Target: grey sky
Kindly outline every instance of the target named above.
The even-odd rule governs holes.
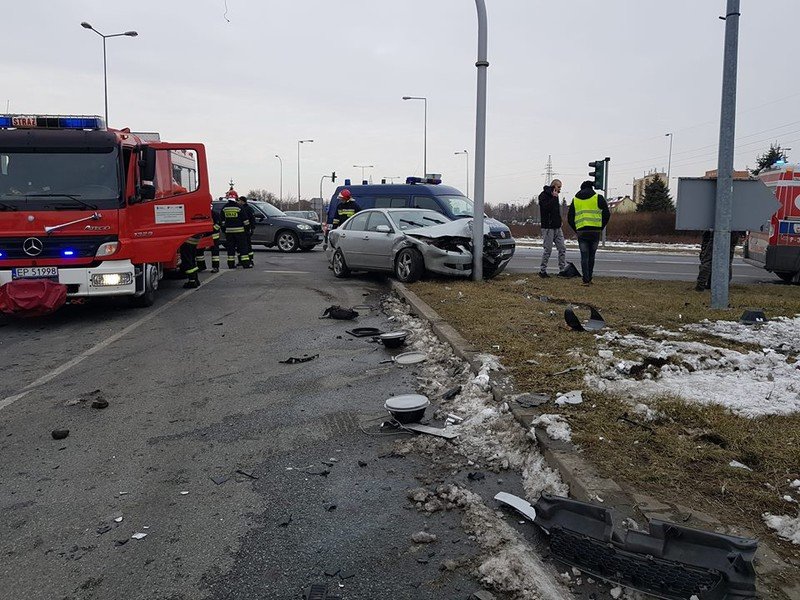
[[[227,0],[229,23],[224,18],[225,0],[142,0],[2,1],[5,58],[0,65],[0,109],[18,113],[103,114],[102,43],[98,35],[79,26],[84,19],[106,34],[136,29],[140,37],[108,39],[109,103],[110,126],[160,132],[166,141],[200,141],[207,146],[213,195],[222,195],[231,176],[240,192],[255,188],[279,189],[278,153],[283,157],[283,196],[297,195],[297,139],[314,138],[302,148],[302,197],[318,196],[320,177],[335,169],[337,175],[361,179],[353,164],[372,164],[371,177],[421,175],[423,102],[400,100],[403,95],[428,96],[428,172],[441,172],[446,183],[466,188],[465,156],[453,154],[466,148],[473,163],[477,21],[473,0]],[[725,0],[561,0],[487,0],[489,31],[486,202],[521,202],[540,192],[548,153],[569,197],[588,175],[588,161],[611,155],[611,195],[629,193],[631,179],[652,168],[666,169],[669,140],[664,133],[674,132],[672,176],[695,176],[715,167],[720,99]],[[797,41],[793,2],[742,0],[736,168],[743,168],[774,139],[800,152],[800,79],[794,76]],[[326,180],[324,196],[329,197],[333,187]]]

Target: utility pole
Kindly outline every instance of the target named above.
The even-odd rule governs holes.
[[[487,74],[489,63],[487,58],[488,32],[486,7],[484,0],[475,0],[478,19],[478,51],[476,65],[477,71],[475,158],[474,212],[473,225],[473,279],[480,282],[483,278],[483,250],[485,166]]]
[[[711,308],[722,309],[729,307],[729,274],[730,224],[732,212],[734,146],[737,84],[739,12],[740,4],[739,0],[727,0],[727,8],[725,17],[719,17],[726,22],[723,72],[716,197],[713,248],[711,288]]]
[[[550,185],[554,177],[554,176],[558,174],[554,172],[552,162],[551,155],[548,155],[548,159],[546,165],[546,172],[544,173],[545,177],[545,185],[548,186]]]

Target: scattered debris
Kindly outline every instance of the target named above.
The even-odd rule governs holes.
[[[741,317],[739,323],[746,325],[754,325],[763,323],[768,320],[765,314],[764,309],[749,309],[745,310]]]
[[[119,516],[113,519],[117,523],[121,523],[123,520],[123,516]]]
[[[245,471],[241,469],[236,469],[236,473],[253,480],[257,480],[260,478],[259,477],[249,472]]]
[[[769,513],[764,513],[763,518],[767,526],[776,531],[778,536],[787,540],[794,544],[800,545],[800,513],[794,517],[787,515],[773,515]]]
[[[218,485],[221,485],[228,481],[230,477],[227,475],[219,475],[217,476],[212,476],[210,477],[213,482]]]
[[[351,330],[348,330],[345,332],[355,337],[365,337],[376,336],[382,333],[379,328],[371,327],[358,327]]]
[[[329,512],[330,512],[334,511],[337,507],[337,503],[327,503],[324,505],[324,509]]]
[[[113,529],[112,525],[106,524],[105,524],[101,526],[96,530],[97,534],[101,535]]]
[[[623,589],[619,586],[615,587],[608,591],[612,597],[612,598],[616,599],[620,598],[623,592]]]
[[[563,405],[567,404],[574,405],[581,404],[583,401],[582,394],[582,390],[574,390],[563,394],[558,395],[555,401],[556,405]]]
[[[729,463],[729,466],[735,468],[739,468],[744,469],[748,471],[752,471],[752,468],[751,468],[744,464],[735,460],[731,460]]]
[[[564,312],[564,317],[567,324],[573,331],[596,331],[605,327],[605,322],[602,316],[595,308],[590,306],[590,318],[583,324],[576,315],[572,306],[568,306]]]
[[[132,539],[140,540],[144,538],[148,535],[147,533],[139,532],[132,535],[131,538]]]
[[[479,590],[481,591],[474,592],[472,596],[475,600],[495,600],[495,595],[490,592],[483,590]]]
[[[305,600],[341,600],[340,596],[329,595],[327,584],[314,584],[305,591]]]
[[[412,534],[411,538],[414,543],[421,544],[427,544],[435,542],[438,540],[437,536],[428,532],[424,531],[420,531]]]
[[[54,440],[59,440],[64,439],[69,436],[70,430],[68,429],[56,429],[51,432],[51,435]]]
[[[458,437],[458,433],[453,432],[450,428],[437,428],[417,423],[403,425],[404,428],[414,431],[418,433],[423,433],[447,439],[453,439]]]
[[[525,393],[517,395],[511,397],[512,400],[524,408],[534,408],[542,405],[550,401],[550,397],[548,394],[536,393]]]
[[[476,481],[484,480],[485,478],[485,473],[481,472],[471,472],[466,475],[469,480]]]
[[[358,466],[364,468],[362,467],[366,467],[368,465],[367,461],[359,460],[358,462]]]
[[[279,526],[283,527],[287,527],[292,521],[292,516],[291,514],[286,517],[285,517],[279,522]]]
[[[287,359],[278,361],[279,363],[286,364],[292,364],[303,363],[308,362],[315,359],[319,357],[319,354],[309,355],[304,355],[301,357],[290,357]]]
[[[182,491],[181,490],[180,495],[187,495],[190,493],[187,491]]]
[[[321,318],[328,318],[340,320],[352,320],[358,317],[359,313],[350,308],[344,308],[338,305],[333,305],[325,309]]]
[[[387,399],[384,404],[384,408],[390,413],[392,417],[402,424],[417,423],[424,417],[426,409],[430,404],[429,400],[426,396],[417,394],[403,394],[405,395],[394,396]]]
[[[380,334],[377,338],[387,349],[393,349],[401,347],[405,344],[410,332],[402,329]]]
[[[536,511],[529,502],[515,495],[504,492],[500,492],[495,495],[494,499],[511,507],[517,511],[517,512],[531,521],[534,521],[536,517]]]
[[[339,573],[339,578],[342,580],[346,580],[354,577],[356,572],[352,571],[341,570]]]
[[[411,351],[409,352],[401,353],[387,360],[382,361],[378,364],[393,363],[391,362],[402,365],[408,365],[417,364],[425,361],[428,357],[426,353],[419,351]]]
[[[582,368],[581,366],[572,366],[558,372],[552,373],[552,376],[558,376],[570,373],[578,370]]]
[[[560,440],[566,442],[572,442],[571,436],[572,432],[569,424],[563,416],[558,414],[543,414],[531,421],[531,426],[535,428],[536,426],[544,427],[548,437],[554,440]]]
[[[445,422],[445,427],[449,427],[451,425],[459,424],[463,422],[464,418],[454,414],[448,412]]]
[[[93,400],[90,406],[95,409],[106,409],[109,405],[108,401],[104,398],[100,397]]]
[[[451,400],[461,393],[462,389],[462,385],[458,385],[448,390],[442,394],[441,399],[445,401]]]

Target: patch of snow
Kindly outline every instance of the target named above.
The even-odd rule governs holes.
[[[639,356],[640,361],[591,358],[584,381],[591,388],[627,395],[635,402],[665,395],[678,397],[691,402],[723,405],[742,417],[755,417],[765,415],[788,415],[800,411],[800,374],[796,363],[791,363],[785,355],[771,348],[755,351],[740,352],[702,343],[669,339],[664,341],[647,339],[633,334],[624,335],[611,331],[597,336],[598,341],[609,348],[619,348]],[[769,343],[776,341],[767,337]]]
[[[575,405],[583,403],[582,390],[574,390],[572,391],[558,395],[555,401],[556,405],[562,405],[566,404]]]
[[[617,599],[621,597],[623,592],[623,590],[621,587],[617,586],[617,587],[611,589],[609,592],[612,598]]]
[[[733,460],[729,461],[729,466],[735,468],[739,468],[744,469],[750,471],[753,469],[744,464],[740,462]]]
[[[795,544],[800,545],[800,513],[794,517],[786,515],[773,515],[769,513],[764,513],[763,518],[767,526],[776,531],[777,535]]]
[[[706,320],[698,324],[684,326],[686,330],[710,334],[743,343],[749,343],[772,349],[784,354],[800,354],[800,317],[777,317],[758,325],[746,325],[731,321],[710,321]]]
[[[607,241],[604,247],[633,252],[638,251],[653,251],[664,250],[684,254],[698,254],[700,249],[700,244],[681,244],[646,242],[637,242]],[[517,247],[540,247],[543,240],[539,237],[524,237],[515,239]],[[569,239],[565,241],[567,247],[573,248],[577,248],[577,241]],[[603,253],[602,247],[599,252]]]
[[[531,422],[532,427],[540,426],[544,427],[549,438],[556,440],[561,440],[567,442],[571,442],[571,429],[569,424],[561,414],[542,414]]]
[[[796,479],[790,483],[790,487],[793,488],[800,488],[800,479]]]

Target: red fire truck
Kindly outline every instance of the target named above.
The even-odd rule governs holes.
[[[775,196],[782,206],[759,231],[749,231],[744,251],[744,258],[748,263],[765,268],[788,282],[800,282],[800,165],[791,165],[780,161],[759,175],[760,179],[769,187],[774,189]]]
[[[0,290],[6,299],[15,286],[33,288],[31,280],[47,280],[73,303],[104,296],[129,296],[134,305],[151,306],[165,270],[177,268],[179,247],[191,237],[212,231],[211,202],[204,145],[195,143],[162,143],[156,134],[133,134],[129,129],[115,130],[106,128],[102,118],[94,116],[0,115]],[[0,310],[9,313],[13,308],[0,303]]]

